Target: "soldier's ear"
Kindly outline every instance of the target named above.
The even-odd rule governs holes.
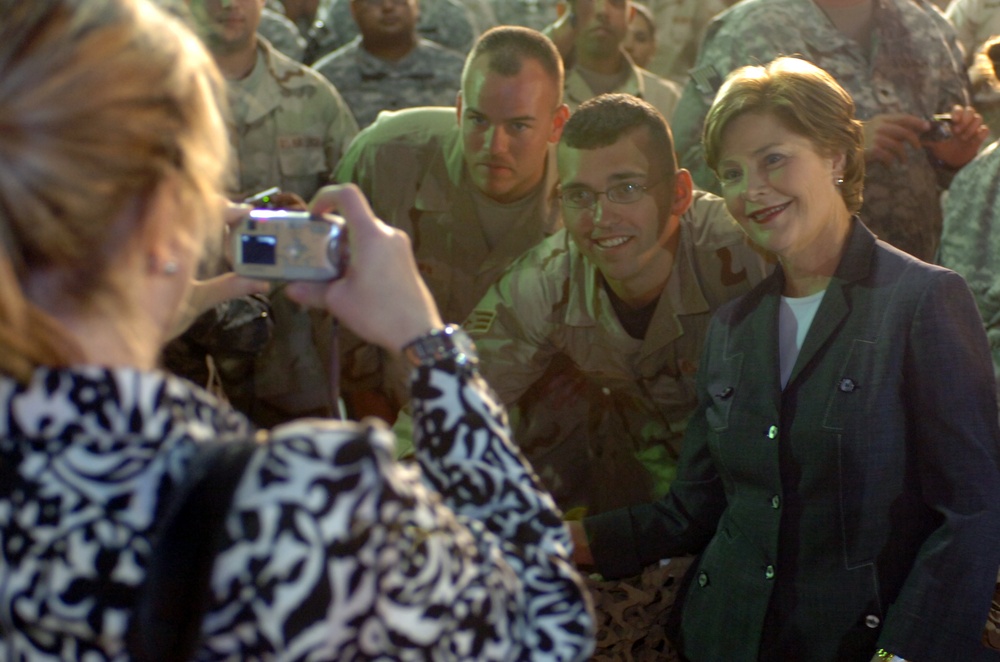
[[[549,142],[555,144],[560,140],[561,134],[567,120],[568,120],[570,113],[568,106],[565,104],[561,104],[556,110],[553,117],[552,130],[549,137]]]
[[[674,193],[671,210],[672,214],[680,217],[686,212],[692,203],[693,197],[693,181],[690,172],[682,168],[675,173],[674,189]]]

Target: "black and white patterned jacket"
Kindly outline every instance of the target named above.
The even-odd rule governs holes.
[[[413,385],[415,430],[419,467],[394,462],[392,434],[382,427],[313,420],[280,426],[250,461],[225,524],[229,539],[215,563],[212,580],[214,604],[203,621],[204,644],[196,659],[453,660],[585,659],[592,649],[593,625],[586,592],[569,559],[571,546],[554,505],[509,440],[506,414],[477,374],[449,363],[416,372]],[[186,382],[160,373],[84,366],[73,370],[38,370],[28,387],[0,379],[0,660],[125,660],[123,640],[134,595],[150,554],[148,535],[169,494],[183,476],[196,445],[245,437],[249,426],[243,417]]]

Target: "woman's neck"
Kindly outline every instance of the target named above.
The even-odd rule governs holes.
[[[828,230],[812,241],[803,250],[778,255],[785,275],[784,295],[791,297],[802,297],[814,294],[825,289],[834,275],[841,261],[851,229],[850,214],[831,221],[828,225]]]

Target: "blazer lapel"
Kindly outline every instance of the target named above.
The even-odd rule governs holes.
[[[808,331],[792,372],[785,387],[789,388],[820,349],[825,346],[850,312],[849,289],[853,283],[867,276],[870,270],[872,255],[875,245],[875,236],[862,224],[858,218],[854,216],[852,229],[846,244],[844,254],[833,278],[832,278],[815,317]]]

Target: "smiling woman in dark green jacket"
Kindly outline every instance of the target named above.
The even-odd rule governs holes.
[[[719,177],[730,212],[756,244],[777,254],[780,267],[753,291],[721,309],[709,330],[699,375],[699,408],[686,432],[679,473],[669,495],[657,502],[593,517],[574,529],[580,562],[593,561],[606,576],[628,575],[661,558],[686,553],[699,554],[683,604],[678,648],[688,660],[842,661],[914,660],[918,662],[995,659],[980,643],[1000,558],[1000,484],[997,413],[990,358],[982,325],[966,283],[952,271],[926,264],[878,240],[854,214],[860,206],[864,164],[862,131],[849,96],[827,73],[801,60],[783,57],[766,66],[737,70],[723,87],[705,122],[706,155]]]

